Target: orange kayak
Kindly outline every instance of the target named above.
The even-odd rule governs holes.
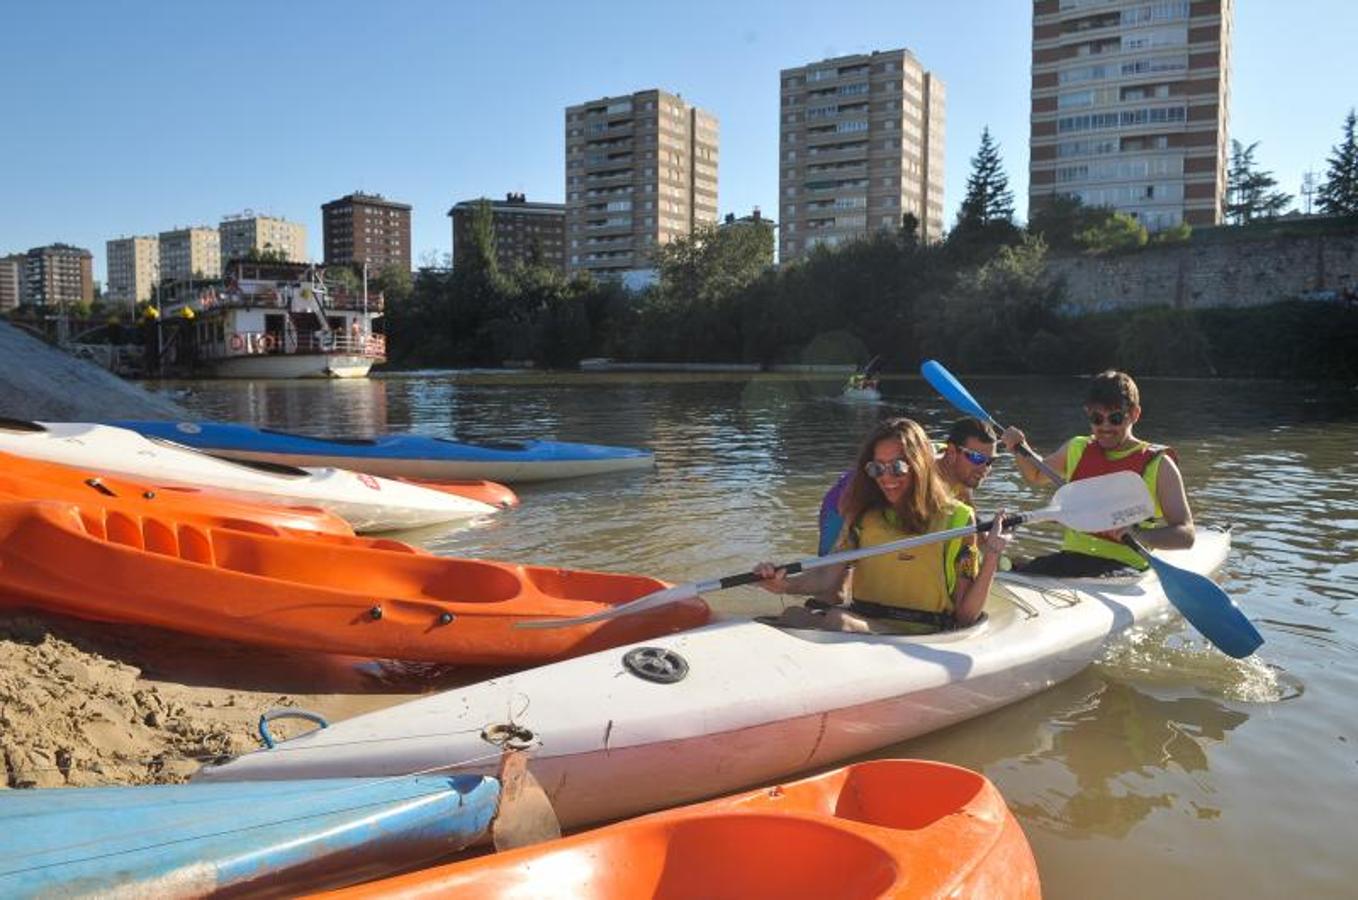
[[[353,530],[343,518],[317,507],[276,505],[252,502],[196,488],[152,485],[87,471],[56,463],[0,452],[0,496],[6,499],[55,500],[121,510],[133,515],[169,515],[181,521],[217,523],[228,520],[242,520],[296,532],[353,536]]]
[[[513,628],[514,621],[572,617],[599,611],[667,587],[666,583],[646,577],[439,557],[394,540],[295,536],[267,526],[235,520],[209,524],[92,505],[32,501],[0,503],[0,600],[90,619],[141,624],[252,644],[381,658],[483,665],[523,665],[565,658],[697,626],[709,619],[708,607],[700,599],[585,626],[535,630]]]
[[[558,840],[424,870],[323,895],[329,897],[571,898],[577,900],[656,898],[779,898],[1036,898],[1041,895],[1036,864],[1024,834],[996,788],[980,774],[944,763],[910,760],[878,760],[845,767],[796,782],[648,815]]]
[[[512,508],[519,505],[519,499],[516,493],[507,486],[496,482],[484,480],[439,480],[397,476],[396,480],[472,499],[486,504],[504,509]]]

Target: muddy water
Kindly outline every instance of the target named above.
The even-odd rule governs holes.
[[[984,771],[1002,789],[1033,844],[1049,897],[1351,896],[1358,869],[1349,819],[1358,783],[1358,509],[1358,392],[1346,386],[1166,380],[1145,382],[1141,435],[1176,446],[1198,520],[1233,523],[1236,541],[1222,583],[1259,626],[1267,642],[1256,658],[1238,663],[1208,649],[1179,621],[1132,634],[1079,676],[1036,697],[968,723],[882,752],[949,760]],[[470,438],[542,437],[651,447],[658,457],[655,472],[521,488],[522,507],[482,529],[422,532],[410,536],[438,552],[647,573],[680,582],[741,571],[757,559],[795,559],[815,550],[815,516],[823,491],[850,459],[859,436],[882,414],[910,414],[939,435],[954,414],[921,380],[886,380],[879,407],[836,403],[837,382],[787,376],[721,377],[423,373],[353,382],[178,382],[154,386],[200,414],[316,433],[405,430]],[[968,386],[1001,420],[1022,425],[1039,449],[1050,449],[1082,427],[1079,380],[967,379]],[[1005,459],[982,490],[981,507],[1038,505]],[[768,594],[734,591],[712,596],[713,605],[737,612],[767,607]]]

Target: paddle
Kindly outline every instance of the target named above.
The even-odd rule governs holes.
[[[1121,472],[1071,483],[1059,488],[1047,506],[1036,510],[1005,516],[1005,527],[1052,520],[1081,531],[1105,531],[1124,527],[1149,517],[1153,512],[1153,505],[1144,481],[1133,473]],[[592,623],[698,597],[704,594],[759,582],[762,578],[748,571],[708,581],[687,583],[659,591],[597,613],[573,618],[516,622],[514,627],[533,629],[567,627]],[[850,562],[859,559],[987,532],[994,526],[994,519],[986,522],[922,535],[874,546],[804,559],[780,567],[789,575],[802,571]]]
[[[1153,554],[1129,533],[1122,540],[1146,560],[1159,578],[1169,600],[1190,623],[1209,641],[1230,657],[1243,658],[1254,652],[1263,642],[1262,636],[1221,587],[1205,576],[1177,567]],[[1001,428],[998,422],[988,413],[947,369],[933,359],[921,365],[921,374],[940,394],[962,412]],[[1032,461],[1055,484],[1064,486],[1066,480],[1025,444],[1018,446],[1018,452]],[[1086,531],[1108,530],[1079,528],[1073,530]]]

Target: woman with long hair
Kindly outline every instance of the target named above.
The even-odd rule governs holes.
[[[778,624],[860,632],[923,633],[969,626],[980,617],[1001,556],[1013,535],[997,527],[986,537],[984,557],[980,554],[975,536],[949,540],[896,553],[868,557],[853,564],[851,602],[819,612],[800,607],[787,609]],[[845,524],[837,545],[839,549],[871,547],[919,535],[961,527],[976,522],[972,509],[953,496],[939,470],[933,446],[922,428],[911,419],[894,417],[879,424],[863,441],[851,479],[840,504]],[[771,592],[819,595],[841,593],[850,575],[850,564],[818,568],[790,577],[766,562],[753,570],[764,579],[760,585]]]

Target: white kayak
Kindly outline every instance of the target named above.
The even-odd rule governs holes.
[[[312,468],[226,461],[168,441],[148,439],[130,430],[92,423],[48,423],[0,418],[0,450],[14,454],[137,479],[158,485],[208,488],[258,502],[313,505],[330,511],[346,519],[357,532],[372,532],[408,529],[475,518],[496,513],[497,507],[458,495],[337,468]]]
[[[495,765],[492,737],[510,734],[534,748],[530,769],[547,792],[563,826],[570,828],[679,804],[828,765],[939,729],[1040,692],[1085,668],[1110,638],[1139,622],[1166,614],[1170,607],[1155,575],[1061,581],[1005,573],[996,581],[982,622],[965,630],[926,636],[863,635],[784,629],[745,619],[720,621],[701,628],[509,675],[360,716],[197,772],[195,780],[241,780],[393,775],[442,769],[487,774]],[[1221,565],[1229,549],[1229,534],[1201,528],[1193,550],[1163,553],[1170,562],[1206,576]]]

